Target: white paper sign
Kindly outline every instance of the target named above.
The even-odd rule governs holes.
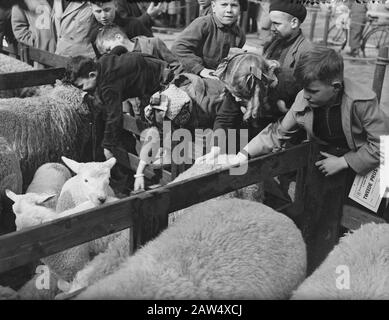
[[[364,176],[356,175],[348,197],[376,213],[379,207],[382,198],[382,194],[380,194],[380,177],[379,168],[376,168]]]

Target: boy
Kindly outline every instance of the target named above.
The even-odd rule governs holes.
[[[305,128],[309,139],[317,141],[322,144],[329,145],[348,150],[343,156],[338,157],[321,151],[325,159],[316,162],[315,164],[321,172],[327,176],[333,175],[342,170],[350,168],[358,174],[364,175],[378,166],[380,158],[379,153],[380,135],[389,135],[389,119],[379,107],[375,93],[369,89],[343,77],[343,58],[331,48],[316,47],[302,55],[296,68],[295,75],[296,79],[302,83],[304,89],[298,94],[294,103],[291,108],[280,122],[272,123],[251,140],[235,158],[232,163],[244,162],[250,157],[261,155],[283,147],[284,143],[294,134],[299,126]],[[214,148],[209,154],[197,160],[201,162],[206,158],[214,158],[218,153],[220,149]]]
[[[212,6],[213,14],[200,17],[194,20],[179,36],[172,47],[172,52],[177,55],[184,67],[186,72],[197,74],[205,78],[213,78],[218,79],[213,74],[218,65],[228,54],[231,47],[243,47],[245,40],[245,36],[237,23],[240,12],[240,7],[239,0],[212,0]]]
[[[203,16],[210,14],[212,14],[212,11],[211,0],[197,0],[197,1],[199,5],[199,15],[200,17]]]
[[[131,38],[142,35],[149,37],[153,36],[152,32],[147,29],[137,18],[133,17],[129,17],[125,19],[120,17],[117,13],[117,5],[116,0],[109,1],[97,1],[93,3],[90,3],[93,15],[94,15],[94,22],[91,31],[90,38],[91,42],[94,46],[95,52],[96,50],[95,43],[98,32],[105,26],[114,24],[120,27],[127,36],[127,37]],[[98,55],[98,52],[95,53]]]
[[[71,59],[67,67],[65,77],[65,81],[74,85],[84,91],[94,94],[97,103],[96,110],[93,110],[99,118],[98,125],[102,126],[102,146],[105,158],[108,159],[114,156],[118,159],[121,164],[128,168],[129,167],[127,153],[121,151],[122,145],[129,142],[122,138],[124,133],[122,128],[123,124],[122,107],[122,102],[128,98],[139,97],[148,102],[151,95],[160,90],[161,84],[166,82],[165,75],[166,63],[158,59],[149,59],[138,53],[128,52],[120,55],[108,54],[103,56],[96,62],[89,58],[78,56]],[[116,165],[113,172],[113,178],[118,180],[119,187],[125,187],[128,183],[127,179],[130,172]]]
[[[166,46],[163,41],[158,38],[146,37],[135,37],[130,40],[124,32],[118,27],[113,25],[109,25],[102,28],[97,35],[96,40],[96,47],[100,54],[110,53],[115,48],[120,46],[126,48],[127,51],[132,52],[139,52],[150,55],[167,62],[175,74],[177,74],[182,71],[182,67],[178,59]]]

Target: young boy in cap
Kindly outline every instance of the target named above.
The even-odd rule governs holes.
[[[283,147],[285,143],[296,131],[299,127],[303,127],[308,134],[308,138],[324,145],[329,145],[346,151],[341,157],[322,152],[324,159],[314,163],[325,176],[333,175],[342,170],[350,168],[356,173],[363,175],[379,166],[380,156],[379,148],[380,136],[389,134],[389,119],[380,108],[375,93],[366,86],[362,86],[343,76],[343,57],[332,49],[321,47],[316,47],[302,55],[296,67],[295,76],[302,84],[304,89],[299,92],[293,105],[282,120],[271,124],[250,141],[236,157],[233,163],[237,163],[245,161],[250,157],[266,154]],[[214,157],[217,151],[212,154],[207,157]]]
[[[239,0],[212,0],[212,7],[213,13],[195,19],[178,37],[172,47],[172,52],[177,55],[184,67],[186,72],[197,74],[205,78],[216,78],[213,74],[219,64],[228,54],[230,47],[243,47],[245,40],[245,36],[237,23],[240,12],[240,5]]]

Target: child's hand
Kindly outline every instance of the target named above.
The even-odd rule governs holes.
[[[158,16],[162,11],[162,2],[161,2],[156,5],[155,5],[153,1],[149,6],[147,10],[147,14],[152,18],[154,18]]]
[[[137,177],[136,179],[135,177],[134,186],[134,191],[144,190],[145,186],[144,177]]]
[[[219,80],[219,78],[214,75],[215,70],[204,68],[200,73],[199,75],[204,78],[214,79]]]
[[[113,157],[113,153],[109,150],[105,148],[104,149],[104,155],[106,159],[107,160],[108,160]]]
[[[348,165],[344,157],[337,157],[333,155],[323,152],[319,152],[327,158],[316,162],[315,165],[318,166],[320,171],[326,175],[324,176],[329,176],[334,174],[344,169],[348,168]]]

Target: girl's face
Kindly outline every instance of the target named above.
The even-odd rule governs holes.
[[[212,2],[212,9],[214,14],[219,21],[224,25],[231,25],[236,22],[240,14],[240,5],[238,0],[215,0],[213,1]]]

